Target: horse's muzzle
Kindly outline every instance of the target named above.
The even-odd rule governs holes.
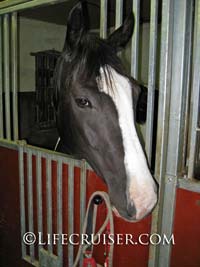
[[[150,214],[156,205],[157,201],[157,189],[153,190],[150,194],[146,195],[141,195],[135,198],[135,201],[129,199],[128,197],[127,205],[126,209],[120,210],[119,210],[115,207],[113,207],[113,210],[116,216],[119,217],[123,218],[124,220],[132,222],[136,222],[141,220]]]

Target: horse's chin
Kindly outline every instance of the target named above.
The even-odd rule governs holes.
[[[116,217],[120,218],[125,221],[135,223],[140,221],[145,218],[145,217],[149,215],[150,214],[145,215],[143,218],[137,219],[134,217],[129,217],[121,215],[115,207],[116,206],[112,206],[112,209]]]
[[[113,206],[112,205],[112,209],[116,217],[121,218],[123,220],[124,220],[128,222],[136,222],[138,221],[134,218],[130,218],[132,217],[128,218],[127,217],[120,215],[120,214],[117,209]]]

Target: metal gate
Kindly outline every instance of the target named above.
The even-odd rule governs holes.
[[[200,87],[200,0],[162,0],[162,6],[160,50],[158,48],[158,0],[151,0],[150,32],[149,49],[148,102],[147,111],[146,140],[145,144],[147,157],[150,163],[153,152],[152,149],[155,93],[156,80],[159,76],[159,97],[155,176],[160,185],[160,199],[157,207],[153,214],[152,225],[152,233],[163,233],[168,234],[172,233],[175,209],[176,193],[177,187],[200,193],[200,183],[193,179],[196,166],[199,167],[200,113],[199,109],[200,101],[199,97]],[[64,0],[35,0],[29,1],[18,0],[14,1],[5,1],[0,4],[0,33],[2,37],[0,44],[0,137],[9,140],[18,140],[18,108],[17,104],[18,78],[18,43],[17,36],[18,30],[17,17],[18,11],[34,7],[64,2]],[[69,164],[69,183],[72,182],[73,168],[77,163],[80,168],[80,161],[44,152],[39,149],[20,144],[19,149],[20,160],[22,233],[24,229],[25,216],[24,204],[24,191],[23,173],[24,152],[27,156],[28,168],[28,192],[29,198],[28,202],[29,210],[28,215],[30,232],[33,225],[32,203],[31,171],[33,154],[36,158],[37,172],[38,203],[41,203],[40,194],[40,188],[41,157],[45,157],[47,161],[47,197],[48,201],[47,216],[51,216],[51,186],[51,168],[52,160],[56,161],[58,167],[56,176],[60,177],[61,167],[65,163]],[[134,78],[138,79],[139,65],[140,13],[141,0],[133,0],[132,8],[135,15],[135,28],[131,46],[131,73]],[[170,266],[171,246],[150,246],[148,267],[164,266]],[[100,0],[100,34],[104,39],[107,34],[107,0]],[[115,26],[118,27],[122,22],[123,0],[116,0],[116,15]],[[62,267],[62,247],[58,246],[59,256],[55,258],[55,263]],[[31,246],[28,261],[35,262],[34,250]],[[72,203],[73,195],[73,190],[69,190],[69,203]],[[58,196],[58,210],[62,210],[60,196]],[[22,245],[22,254],[26,259],[26,253],[24,245]],[[59,212],[57,220],[61,228],[61,216]],[[59,178],[57,186],[59,192],[62,182]],[[51,220],[49,220],[47,229],[51,232]],[[85,164],[81,169],[84,178],[85,174]],[[41,228],[41,215],[37,222]],[[52,254],[52,247],[48,246],[48,252]],[[9,96],[12,90],[12,102]],[[45,253],[41,255],[45,262]],[[69,259],[69,267],[73,266]],[[84,213],[83,206],[80,213]],[[69,245],[69,254],[71,249]]]
[[[82,230],[85,212],[86,198],[86,173],[89,167],[84,160],[80,161],[72,158],[63,156],[58,153],[46,151],[44,150],[26,145],[22,142],[18,147],[19,151],[20,190],[21,230],[21,234],[22,258],[35,266],[53,267],[54,266],[63,267],[63,245],[61,239],[56,243],[57,247],[56,251],[53,251],[53,242],[47,242],[47,248],[44,241],[43,245],[39,245],[37,256],[35,250],[35,244],[31,242],[27,246],[25,238],[29,238],[28,234],[29,232],[34,241],[33,233],[35,233],[36,225],[37,224],[38,233],[41,233],[41,242],[45,231],[51,239],[55,230],[57,236],[60,236],[64,233],[63,222],[63,215],[64,211],[63,202],[63,197],[62,184],[63,186],[64,169],[66,169],[66,176],[68,181],[67,202],[68,218],[67,222],[68,227],[67,231],[67,235],[71,236],[74,232],[74,174],[75,168],[80,168],[80,234]],[[68,254],[68,266],[73,266],[74,250],[73,245],[69,243],[67,246]],[[37,211],[34,215],[34,207],[33,187],[35,185],[37,194],[35,202],[37,205]],[[53,205],[52,200],[55,196],[57,205],[56,210],[53,217]],[[42,184],[42,173],[46,172],[46,184]],[[52,186],[53,179],[56,179],[56,196]],[[57,228],[53,231],[53,224],[56,224]],[[35,169],[35,180],[33,179],[34,167]],[[44,228],[44,219],[46,222],[46,231]],[[42,196],[46,191],[46,197]],[[44,207],[44,201],[46,204],[46,210]],[[29,247],[29,253],[27,253],[27,247]],[[53,175],[53,169],[56,173]],[[28,169],[24,169],[26,165]]]

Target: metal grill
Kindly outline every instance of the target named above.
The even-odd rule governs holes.
[[[74,233],[74,169],[79,167],[80,171],[80,232],[82,229],[85,211],[86,195],[86,171],[89,168],[84,160],[80,161],[60,154],[47,151],[37,148],[28,146],[22,142],[18,145],[19,153],[20,190],[21,229],[21,234],[22,258],[35,266],[63,266],[63,245],[60,239],[57,244],[57,247],[53,246],[53,242],[47,242],[48,246],[42,245],[37,246],[38,251],[35,250],[35,245],[33,244],[27,246],[24,240],[24,234],[28,232],[35,233],[37,228],[39,233],[47,233],[51,238],[54,232],[60,236],[64,233],[63,222],[63,216],[64,212],[63,201],[63,192],[62,187],[64,177],[68,181],[67,204],[68,209],[67,219],[68,230],[66,234],[70,235]],[[68,253],[68,266],[73,267],[74,249],[73,245],[69,243],[67,247]],[[53,215],[53,199],[56,200],[57,205],[56,210]],[[56,180],[56,193],[52,188],[53,180]],[[67,168],[67,174],[63,173],[63,168]],[[54,225],[56,225],[56,229],[52,230]],[[36,190],[36,195],[33,194]]]

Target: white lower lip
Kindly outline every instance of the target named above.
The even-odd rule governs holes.
[[[138,222],[142,220],[144,218],[149,215],[149,213],[145,214],[143,214],[145,215],[139,218],[140,219],[135,218],[131,219],[132,218],[128,219],[126,218],[121,216],[117,210],[113,205],[112,208],[112,209],[116,217],[123,219],[124,221],[131,222]]]

